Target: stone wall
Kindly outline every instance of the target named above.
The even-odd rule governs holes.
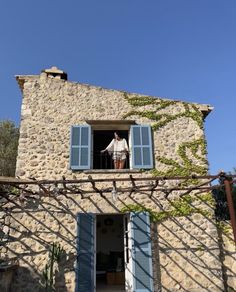
[[[126,194],[119,195],[117,201],[113,201],[111,193],[102,197],[98,194],[90,195],[82,200],[80,195],[56,195],[52,197],[36,197],[21,203],[16,202],[9,205],[10,229],[9,240],[6,246],[8,257],[18,257],[20,265],[13,286],[14,291],[40,291],[42,273],[49,256],[49,247],[54,242],[60,243],[65,252],[58,268],[59,272],[56,273],[56,283],[57,291],[74,291],[75,279],[74,267],[76,260],[76,213],[88,211],[96,213],[116,213],[128,206],[134,205],[139,206],[146,206],[157,213],[170,210],[170,203],[178,199],[171,195],[167,200],[162,193],[155,192],[150,199],[149,194],[137,193],[130,196]],[[198,200],[192,204],[195,211],[186,216],[167,217],[162,220],[153,221],[152,226],[153,250],[153,263],[155,291],[223,291],[222,268],[220,260],[220,251],[218,243],[219,239],[213,217],[213,211],[209,206],[207,201],[200,204]],[[231,277],[231,284],[235,280]]]
[[[230,222],[225,221],[227,222],[222,222],[221,228],[218,231],[219,240],[220,248],[220,256],[222,264],[222,269],[224,280],[225,290],[231,291],[235,291],[236,289],[236,250],[232,229],[230,223]]]
[[[22,113],[16,175],[23,177],[33,177],[39,179],[60,179],[63,175],[67,178],[87,178],[87,172],[74,172],[69,169],[70,126],[83,123],[87,120],[113,120],[132,119],[139,123],[151,124],[155,130],[153,134],[156,173],[161,174],[199,174],[206,173],[207,167],[202,121],[203,117],[197,106],[180,102],[170,102],[164,99],[156,99],[112,90],[50,78],[43,73],[39,76],[19,76],[18,80],[23,90]],[[56,193],[54,197],[36,197],[23,202],[13,202],[8,206],[9,238],[6,248],[8,256],[20,258],[20,266],[12,291],[41,291],[40,279],[48,257],[48,249],[52,242],[59,242],[66,252],[59,266],[56,278],[57,291],[74,291],[75,279],[74,267],[76,256],[76,216],[77,212],[116,213],[132,205],[148,208],[157,214],[172,208],[171,201],[178,200],[178,193],[173,193],[167,198],[161,193],[155,192],[152,197],[145,193],[123,194],[114,202],[110,193],[103,197],[97,194],[93,194],[83,199],[78,195],[63,196]],[[223,291],[222,269],[218,239],[212,208],[206,201],[190,201],[194,210],[183,216],[170,216],[164,220],[156,220],[152,223],[154,282],[156,291]],[[92,173],[93,178],[125,177],[126,173],[109,173],[104,171],[102,174]],[[136,178],[150,176],[150,171],[135,173]]]
[[[170,103],[168,107],[163,107],[162,103],[169,101],[161,99],[156,99],[157,104],[148,104],[145,99],[150,97],[145,97],[135,94],[129,94],[127,99],[127,94],[121,91],[109,90],[97,87],[60,80],[48,78],[42,73],[39,77],[19,77],[19,82],[24,84],[22,88],[23,92],[20,133],[16,175],[25,177],[48,178],[57,178],[65,175],[67,178],[78,175],[69,170],[70,134],[70,129],[72,125],[77,125],[83,123],[87,120],[123,120],[128,113],[130,115],[126,118],[134,120],[138,123],[142,123],[155,125],[156,121],[140,115],[138,110],[149,113],[157,108],[156,112],[164,117],[157,118],[161,121],[168,121],[165,125],[154,131],[154,150],[156,159],[155,166],[160,171],[166,171],[171,168],[171,164],[166,164],[157,159],[157,157],[163,157],[174,160],[186,169],[185,163],[178,153],[179,147],[184,143],[194,142],[204,138],[204,132],[202,127],[196,121],[195,116],[198,115],[201,123],[203,118],[199,110],[189,104],[180,102]],[[205,157],[205,152],[202,156],[201,144],[196,152],[197,156],[192,153],[191,148],[186,148],[186,156],[188,156],[190,165],[198,164],[207,170],[207,163],[198,158]],[[144,98],[144,106],[140,107],[131,115],[134,108],[132,99],[140,98],[141,102]],[[189,108],[190,114],[185,110],[187,105]],[[79,178],[84,174],[79,173]]]

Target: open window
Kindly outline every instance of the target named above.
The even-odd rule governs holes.
[[[92,151],[93,169],[114,169],[114,165],[112,157],[112,153],[108,153],[108,152],[101,153],[101,150],[105,149],[107,147],[114,137],[114,130],[93,130],[93,147]],[[127,141],[129,147],[129,131],[127,130],[119,130],[119,133],[121,137]],[[130,168],[129,164],[129,153],[128,153],[125,160],[124,169],[128,169]]]
[[[100,121],[86,121],[86,124],[72,126],[71,131],[71,143],[70,166],[72,170],[101,169],[114,169],[114,164],[113,157],[114,153],[101,153],[101,151],[107,147],[114,137],[114,132],[119,131],[121,138],[125,139],[129,147],[129,151],[125,158],[124,169],[149,169],[153,168],[153,146],[151,126],[149,125],[141,125],[135,124],[135,121],[128,121],[124,120],[118,121]]]

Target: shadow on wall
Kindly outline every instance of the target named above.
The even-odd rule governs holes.
[[[75,246],[76,232],[76,217],[68,206],[71,201],[79,207],[73,198],[68,198],[62,202],[62,198],[29,198],[22,203],[14,200],[12,196],[8,196],[8,203],[1,204],[1,212],[5,214],[2,224],[3,235],[1,239],[1,258],[15,258],[19,261],[19,266],[16,271],[12,285],[12,291],[45,291],[43,277],[43,272],[48,261],[50,248],[53,242],[59,242],[63,247],[65,251],[57,265],[54,273],[55,285],[56,291],[73,291],[75,277],[73,277],[74,271],[74,265],[76,258],[76,250]]]
[[[55,272],[55,291],[74,291],[75,283],[76,242],[76,213],[85,211],[72,195],[59,195],[50,197],[27,198],[24,202],[15,201],[11,195],[5,203],[1,205],[1,212],[5,213],[3,226],[4,234],[2,242],[1,257],[8,256],[19,260],[20,265],[16,272],[12,286],[12,291],[45,291],[42,284],[42,273],[48,260],[50,246],[54,241],[61,244],[65,252],[62,257]],[[180,291],[190,291],[196,289],[202,290],[217,291],[227,290],[230,286],[234,288],[231,279],[236,278],[236,273],[230,266],[225,264],[225,257],[235,260],[235,252],[223,252],[222,234],[213,228],[216,222],[207,215],[197,213],[184,217],[174,217],[158,222],[152,223],[152,245],[155,291],[172,291],[176,288]],[[117,204],[127,208],[127,202],[118,198],[117,203],[113,203],[105,197],[100,198],[112,207],[115,212],[120,212]],[[149,198],[150,193],[141,193],[147,195],[147,199],[151,200],[158,210],[163,211],[165,208],[158,198],[158,193]],[[134,204],[143,207],[140,203],[139,194],[128,197]],[[95,201],[90,197],[83,199],[95,206],[100,213],[104,213]],[[224,286],[223,288],[221,278],[223,274]],[[213,207],[204,202],[209,209]],[[219,245],[222,249],[219,255]],[[192,208],[199,208],[193,204]],[[230,235],[227,240],[231,240]]]
[[[218,228],[214,217],[209,216],[209,209],[213,214],[212,205],[205,201],[202,203],[208,212],[199,212],[199,205],[190,204],[195,212],[183,217],[170,217],[167,219],[152,223],[153,253],[154,279],[155,277],[155,291],[171,291],[175,290],[184,291],[191,291],[197,289],[200,291],[227,291],[230,289],[236,289],[236,264],[233,268],[233,264],[236,260],[236,252],[232,233],[226,232],[220,228]],[[151,199],[158,207],[162,211],[166,211],[161,202],[153,195]],[[132,197],[136,206],[143,207],[136,198]],[[171,205],[171,200],[166,199]],[[228,248],[225,244],[228,243]]]
[[[45,288],[41,284],[38,277],[36,273],[29,268],[25,267],[19,266],[16,271],[14,276],[13,281],[11,285],[11,292],[18,291],[18,292],[29,291],[45,292]],[[27,289],[25,283],[23,282],[28,282]]]

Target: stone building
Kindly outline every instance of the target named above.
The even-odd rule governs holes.
[[[103,195],[95,192],[84,197],[77,193],[65,196],[57,192],[55,187],[55,196],[51,197],[44,196],[27,200],[23,206],[19,205],[12,210],[10,221],[10,235],[18,239],[7,244],[8,256],[20,259],[18,271],[13,284],[13,291],[41,291],[40,280],[49,256],[48,251],[51,243],[58,243],[63,247],[64,255],[55,272],[55,291],[76,291],[80,292],[101,291],[224,291],[221,253],[215,221],[211,195],[206,193],[198,196],[190,195],[186,199],[178,197],[178,192],[173,192],[167,196],[159,191],[149,192],[108,192]],[[68,81],[66,73],[53,66],[38,75],[16,76],[23,96],[21,112],[21,122],[16,175],[22,178],[49,179],[86,179],[90,177],[107,181],[98,183],[97,187],[111,187],[111,179],[128,177],[143,178],[159,176],[207,175],[208,167],[203,123],[205,118],[212,109],[209,105],[190,103],[114,90]],[[119,131],[121,137],[127,141],[129,150],[123,169],[115,169],[110,153],[101,153],[113,139],[114,131]],[[122,181],[117,187],[130,186],[130,182]],[[170,186],[171,182],[164,182],[162,186]]]

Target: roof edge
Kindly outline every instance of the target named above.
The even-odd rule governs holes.
[[[25,80],[28,79],[36,78],[40,76],[38,75],[16,75],[14,76],[20,88],[21,92],[23,92]]]
[[[122,93],[126,93],[130,95],[134,95],[150,97],[160,99],[173,101],[185,103],[195,105],[202,113],[204,118],[206,118],[210,112],[214,109],[214,107],[208,104],[202,104],[194,102],[190,102],[172,98],[169,98],[157,96],[147,95],[148,94],[135,93],[124,90],[105,88],[105,87],[88,84],[84,83],[80,83],[76,81],[64,80],[62,81],[68,82],[74,84],[78,84],[84,86],[107,90],[112,91],[116,91]],[[15,77],[22,92],[23,92],[24,84],[27,78],[28,79],[35,79],[40,78],[40,75],[15,75]],[[58,81],[58,79],[52,79],[50,80],[54,80]]]

